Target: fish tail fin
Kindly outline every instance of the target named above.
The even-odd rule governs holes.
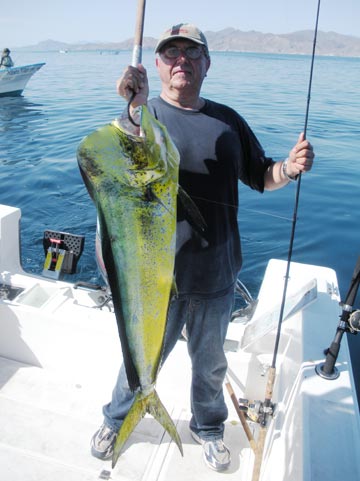
[[[112,468],[114,468],[118,459],[120,455],[121,450],[125,443],[128,438],[142,418],[144,417],[147,411],[146,408],[146,397],[141,396],[141,393],[136,395],[136,396],[131,408],[130,409],[122,424],[115,441],[114,449],[112,457]]]
[[[181,455],[183,455],[183,451],[182,444],[180,437],[174,424],[171,418],[166,409],[162,403],[156,391],[154,390],[149,397],[151,397],[147,405],[147,412],[153,416],[163,427],[174,441],[178,447],[180,451]]]
[[[182,455],[183,455],[182,443],[179,435],[173,422],[154,389],[150,394],[144,397],[141,393],[137,394],[134,402],[132,406],[124,420],[116,439],[112,459],[112,468],[114,468],[119,457],[122,448],[128,438],[142,418],[148,413],[152,415],[164,428],[175,442],[177,445]]]

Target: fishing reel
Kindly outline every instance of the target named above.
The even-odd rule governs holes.
[[[350,315],[348,321],[349,326],[349,330],[351,333],[356,334],[359,332],[360,332],[360,310],[354,310]]]
[[[266,417],[274,415],[275,404],[271,403],[268,406],[263,402],[259,400],[250,401],[243,398],[238,398],[239,407],[240,411],[244,412],[247,418],[251,421],[256,423],[263,424]]]
[[[353,309],[353,306],[340,302],[340,306],[343,313],[340,317],[339,328],[346,332],[356,335],[360,330],[360,309]]]

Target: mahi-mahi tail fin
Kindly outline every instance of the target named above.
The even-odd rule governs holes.
[[[182,455],[183,455],[182,443],[179,435],[173,422],[166,409],[163,405],[155,390],[153,390],[149,395],[145,396],[141,393],[136,394],[135,400],[124,421],[116,438],[112,460],[112,468],[114,468],[119,457],[122,448],[128,438],[142,418],[148,413],[152,415],[164,428],[177,445]]]

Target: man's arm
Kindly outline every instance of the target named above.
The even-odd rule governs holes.
[[[313,163],[314,156],[313,148],[309,141],[303,139],[305,134],[301,133],[296,144],[289,153],[289,157],[284,161],[280,161],[273,164],[266,170],[264,177],[264,185],[266,190],[275,190],[281,188],[290,182],[296,180],[300,172],[303,173],[311,170]]]

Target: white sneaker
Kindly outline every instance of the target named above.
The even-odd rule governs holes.
[[[104,460],[108,459],[112,457],[113,451],[114,446],[117,435],[113,430],[104,424],[100,428],[93,436],[91,440],[91,454],[96,457]]]
[[[200,438],[197,434],[190,430],[192,436],[195,441],[202,445],[203,449],[203,455],[205,463],[212,469],[216,471],[223,471],[227,469],[230,465],[231,461],[230,452],[224,443],[222,439],[206,440]]]

